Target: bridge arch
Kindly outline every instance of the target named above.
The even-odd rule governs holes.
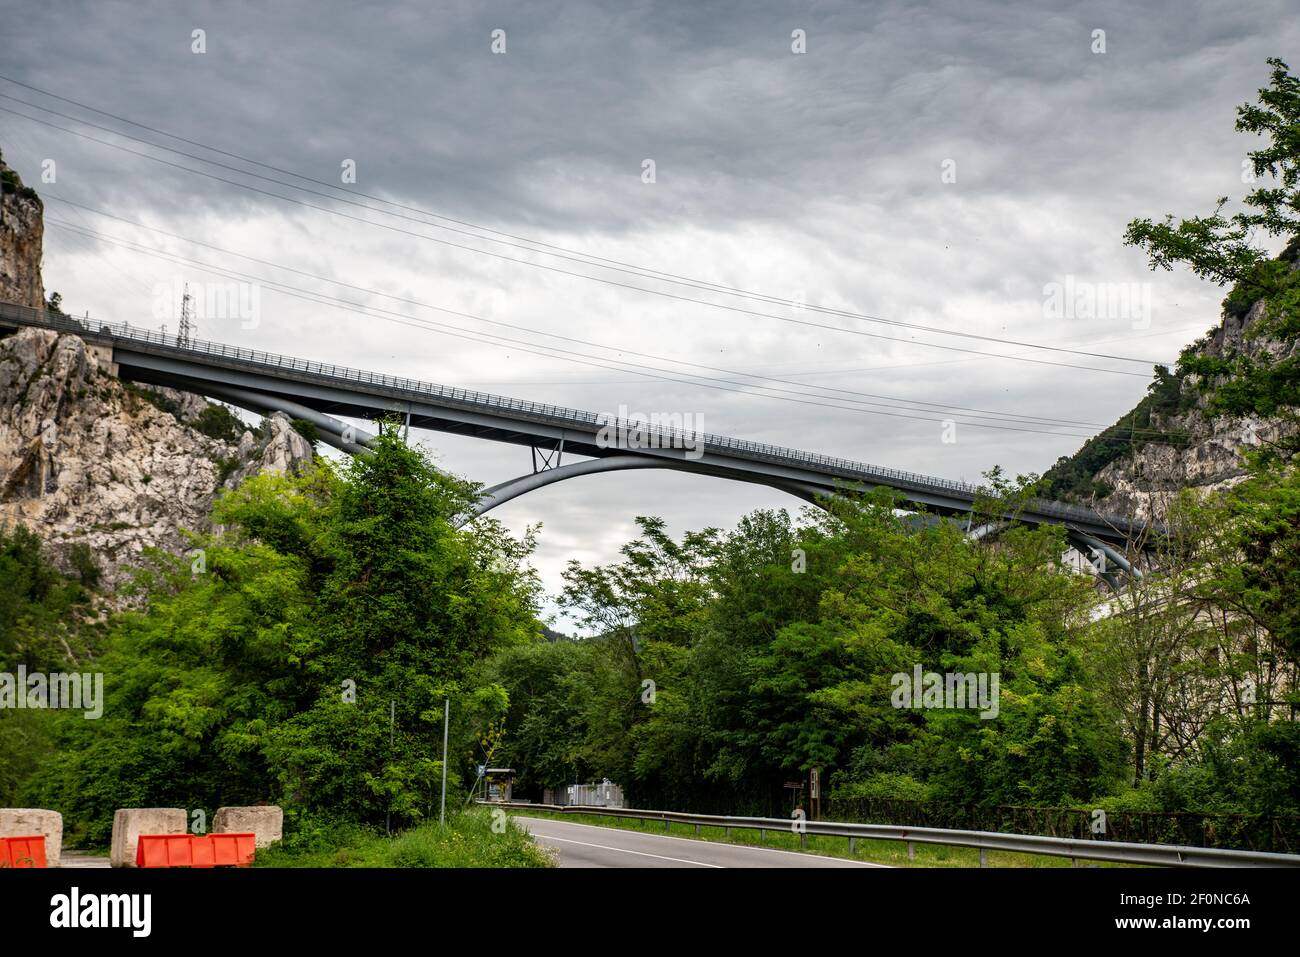
[[[621,455],[586,460],[541,470],[500,483],[485,490],[473,514],[465,519],[468,521],[528,492],[579,476],[635,469],[668,469],[686,472],[674,460],[645,456]],[[812,504],[817,504],[826,497],[826,492],[810,484],[772,479],[764,481],[753,479],[748,484],[760,484],[786,492]],[[726,475],[731,480],[745,480],[733,475]]]

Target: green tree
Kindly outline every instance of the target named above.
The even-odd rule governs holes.
[[[1241,209],[1226,216],[1227,197],[1220,198],[1213,213],[1175,222],[1172,214],[1159,224],[1149,219],[1134,219],[1128,226],[1124,241],[1146,251],[1152,269],[1171,270],[1176,263],[1188,266],[1194,274],[1222,286],[1231,285],[1228,308],[1261,302],[1263,314],[1247,333],[1252,337],[1292,344],[1300,333],[1300,285],[1295,266],[1300,252],[1300,82],[1281,59],[1270,59],[1271,84],[1259,91],[1258,103],[1239,106],[1236,129],[1265,138],[1264,146],[1247,154],[1253,176],[1269,178],[1246,195]],[[1192,348],[1184,352],[1179,364],[1179,374],[1194,374],[1211,395],[1210,414],[1284,416],[1294,421],[1300,402],[1300,356],[1287,348],[1257,350],[1253,356],[1242,349],[1214,357]],[[1255,243],[1266,236],[1281,240],[1285,248],[1277,259]],[[1280,450],[1285,458],[1300,448],[1295,437],[1284,441]]]
[[[266,800],[283,804],[292,819],[305,814],[373,825],[390,818],[400,827],[437,816],[444,698],[453,701],[451,788],[461,788],[478,746],[509,704],[501,688],[473,686],[469,672],[487,654],[536,635],[536,576],[523,566],[532,540],[514,541],[497,523],[479,521],[472,530],[455,527],[473,499],[474,487],[441,474],[386,426],[371,452],[337,471],[323,461],[301,476],[259,475],[219,500],[212,517],[221,532],[192,537],[205,559],[196,574],[188,557],[159,555],[139,579],[148,607],[115,621],[101,665],[106,673],[106,712],[98,722],[69,717],[61,723],[64,746],[33,790],[45,806],[57,808],[93,842],[105,839],[115,808],[137,806],[204,808]]]

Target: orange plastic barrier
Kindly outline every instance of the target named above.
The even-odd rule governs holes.
[[[251,833],[222,833],[201,835],[181,834],[157,835],[140,835],[137,846],[136,866],[141,868],[178,867],[209,868],[216,866],[248,866],[253,862],[255,851],[255,835]]]
[[[255,856],[255,845],[256,835],[252,833],[213,833],[206,836],[211,840],[215,866],[247,866],[252,864]]]
[[[44,835],[26,836],[0,837],[0,868],[47,868]]]
[[[137,844],[136,866],[142,868],[185,866],[193,866],[193,858],[191,850],[191,834],[170,834],[168,835],[140,835]]]

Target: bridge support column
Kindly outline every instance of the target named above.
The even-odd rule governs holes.
[[[1110,562],[1120,571],[1133,578],[1142,578],[1142,572],[1131,564],[1126,557],[1109,545],[1078,529],[1067,525],[1067,539],[1087,558],[1088,551],[1101,557],[1100,568],[1097,568],[1097,574],[1105,580],[1114,588],[1118,588],[1118,577],[1114,571],[1107,571],[1105,562]]]
[[[94,355],[100,367],[114,377],[118,377],[120,372],[118,364],[114,362],[112,346],[86,342],[87,351]]]
[[[375,437],[369,433],[348,425],[333,417],[280,397],[232,386],[203,386],[203,394],[225,401],[245,409],[262,414],[279,411],[295,418],[310,422],[318,428],[321,440],[333,447],[353,455],[365,453],[371,446]]]

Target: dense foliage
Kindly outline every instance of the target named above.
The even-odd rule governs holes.
[[[502,752],[528,793],[607,776],[621,783],[637,806],[765,814],[788,812],[791,796],[782,786],[818,767],[838,798],[881,798],[984,805],[1103,806],[1115,809],[1300,814],[1300,734],[1291,714],[1299,703],[1295,605],[1300,479],[1293,475],[1262,477],[1207,501],[1188,494],[1170,520],[1169,536],[1152,545],[1163,571],[1110,596],[1060,562],[1065,545],[1060,529],[1012,527],[995,542],[973,542],[953,523],[918,524],[900,517],[885,492],[795,521],[783,512],[754,512],[729,534],[710,530],[673,541],[657,519],[641,519],[641,537],[625,547],[622,562],[592,569],[571,565],[564,600],[599,637],[507,648],[486,662],[481,677],[506,688],[510,703]],[[998,714],[982,717],[976,709],[897,707],[890,681],[919,667],[924,672],[999,675]]]
[[[99,573],[84,549],[76,549],[70,557],[81,567],[81,574],[66,574],[58,568],[38,536],[21,526],[12,530],[0,528],[0,673],[15,675],[20,667],[43,672],[59,670],[91,659],[96,632],[93,588]],[[49,712],[25,710],[0,711],[0,806],[14,806],[22,783],[36,773],[53,744],[53,720]]]
[[[597,570],[570,566],[565,602],[602,635],[596,640],[508,649],[491,660],[485,676],[507,688],[511,702],[504,753],[527,774],[523,786],[548,787],[603,774],[623,783],[643,805],[772,812],[783,804],[783,783],[816,767],[856,787],[1006,803],[1079,801],[1123,781],[1125,750],[1121,737],[1102,718],[1074,646],[1091,593],[1086,581],[1059,566],[1064,546],[1059,530],[1014,528],[996,545],[972,545],[958,526],[943,521],[920,529],[894,512],[894,498],[882,493],[829,514],[812,511],[799,523],[783,512],[755,512],[728,535],[711,530],[673,541],[657,520],[641,519],[642,538],[624,548],[624,561]],[[920,665],[927,672],[1000,673],[1000,714],[989,721],[973,710],[899,709],[891,704],[890,678]]]
[[[1263,314],[1248,333],[1252,338],[1281,345],[1277,350],[1233,351],[1221,356],[1210,356],[1195,348],[1183,352],[1178,371],[1196,376],[1202,389],[1210,395],[1210,414],[1253,415],[1285,418],[1295,423],[1300,405],[1300,354],[1287,346],[1300,338],[1300,276],[1296,268],[1300,252],[1300,81],[1283,61],[1271,58],[1271,84],[1259,91],[1259,101],[1239,107],[1236,129],[1265,138],[1265,144],[1247,155],[1252,182],[1259,184],[1244,197],[1240,210],[1226,217],[1227,197],[1220,198],[1214,213],[1174,222],[1171,215],[1159,223],[1137,218],[1128,226],[1126,241],[1147,251],[1152,269],[1172,269],[1175,264],[1188,266],[1196,276],[1232,288],[1224,309],[1236,316],[1260,302]],[[1284,245],[1280,256],[1272,256],[1256,243],[1267,237]],[[1278,451],[1286,458],[1300,449],[1300,439],[1289,438]]]
[[[323,463],[302,477],[260,475],[219,501],[213,519],[223,532],[194,537],[194,551],[185,556],[159,556],[138,585],[147,593],[147,609],[117,617],[106,640],[110,650],[95,665],[108,675],[104,717],[89,722],[74,714],[61,722],[61,751],[32,778],[29,797],[43,806],[60,808],[72,829],[103,842],[117,807],[168,806],[206,809],[265,800],[284,805],[288,815],[315,814],[364,823],[414,824],[438,814],[444,698],[453,701],[455,760],[448,769],[453,793],[463,793],[466,770],[483,727],[505,703],[498,689],[469,686],[465,679],[470,666],[494,650],[534,637],[534,578],[520,566],[530,545],[512,540],[492,523],[481,523],[471,535],[451,523],[471,500],[469,486],[440,474],[389,430],[374,450],[337,473]]]

